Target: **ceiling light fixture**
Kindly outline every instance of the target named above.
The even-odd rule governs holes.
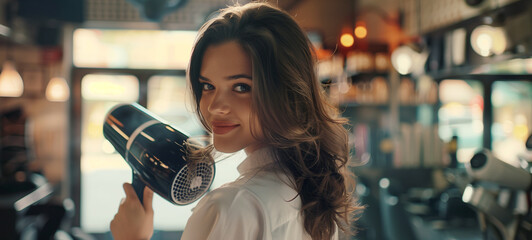
[[[65,79],[61,77],[53,77],[49,82],[46,89],[46,97],[48,101],[55,102],[63,102],[67,100],[68,100],[70,93],[69,87]]]
[[[391,57],[391,61],[392,65],[400,74],[405,75],[412,73],[422,75],[426,60],[427,60],[428,56],[428,51],[422,49],[410,44],[411,45],[403,45],[397,48],[392,52]]]
[[[22,96],[24,87],[23,85],[23,81],[20,75],[16,70],[14,63],[8,58],[4,63],[2,68],[2,72],[0,74],[0,97],[18,97]]]
[[[506,34],[503,28],[499,27],[494,27],[487,25],[480,25],[473,30],[470,41],[472,47],[475,52],[483,57],[487,57],[493,55],[499,55],[503,53],[506,49],[507,45],[507,39]]]

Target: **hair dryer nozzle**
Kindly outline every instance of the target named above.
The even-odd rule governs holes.
[[[526,190],[530,188],[532,184],[532,175],[524,169],[513,166],[497,158],[488,150],[484,149],[473,156],[470,161],[465,164],[466,169],[470,175],[474,177],[477,180],[495,183],[501,186],[521,190]]]

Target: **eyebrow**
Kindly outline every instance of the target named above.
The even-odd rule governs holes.
[[[235,74],[237,75],[232,75],[225,78],[228,80],[233,80],[237,79],[244,78],[251,80],[252,80],[252,77],[250,75],[244,74]],[[209,81],[211,80],[205,77],[200,75],[199,78],[200,80]]]

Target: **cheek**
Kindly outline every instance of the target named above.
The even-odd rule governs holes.
[[[207,101],[202,98],[199,103],[199,107],[200,115],[204,117],[202,118],[208,119],[209,116],[208,105]]]
[[[251,114],[251,102],[250,98],[239,98],[241,99],[236,99],[232,104],[234,110],[235,108],[235,111],[238,111],[242,119],[248,119],[248,124],[251,124],[251,119],[252,121]]]

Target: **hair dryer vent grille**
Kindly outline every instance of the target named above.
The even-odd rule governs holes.
[[[207,163],[198,163],[193,171],[189,171],[188,165],[184,166],[179,172],[176,176],[173,182],[172,189],[172,196],[173,200],[176,204],[183,205],[188,204],[193,202],[203,195],[207,191],[211,184],[214,174],[214,165]]]

